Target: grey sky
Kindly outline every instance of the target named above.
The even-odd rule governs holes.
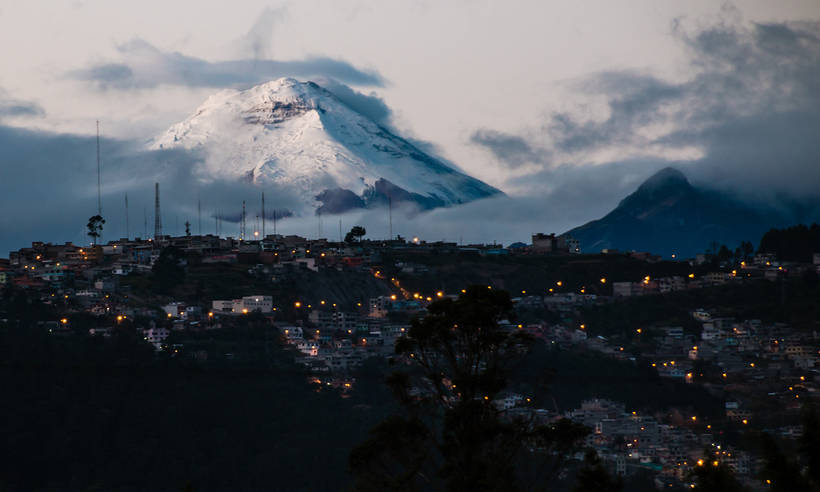
[[[536,207],[550,212],[517,229],[515,241],[536,230],[561,230],[603,214],[651,172],[672,162],[701,183],[814,197],[820,187],[820,150],[815,136],[820,133],[820,4],[815,0],[717,2],[649,0],[573,2],[457,0],[442,2],[300,0],[291,2],[202,0],[125,2],[93,1],[16,2],[0,0],[0,43],[8,48],[0,59],[0,125],[7,147],[0,151],[0,171],[8,188],[34,177],[45,179],[60,153],[50,142],[84,142],[100,118],[109,145],[130,149],[182,119],[219,87],[243,87],[284,75],[323,82],[357,109],[439,154],[463,170],[519,199],[499,221],[509,221],[515,211]],[[79,144],[61,160],[86,160],[85,148]],[[435,217],[463,223],[462,212],[442,211]],[[5,237],[10,217],[0,220]],[[125,156],[117,164],[141,162]]]

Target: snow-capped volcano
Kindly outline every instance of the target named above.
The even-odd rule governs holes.
[[[463,203],[499,193],[496,189],[449,167],[350,107],[330,92],[312,82],[300,82],[291,78],[282,78],[241,91],[224,90],[212,96],[185,120],[173,126],[151,143],[152,148],[181,148],[203,150],[206,156],[200,175],[209,179],[248,179],[263,186],[269,184],[286,187],[299,195],[306,205],[331,213],[377,204],[390,198],[395,202],[411,201],[427,208]]]

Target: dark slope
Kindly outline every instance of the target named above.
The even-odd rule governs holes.
[[[775,226],[788,223],[788,219],[782,214],[771,210],[756,208],[717,192],[702,190],[693,187],[681,172],[672,168],[665,168],[646,180],[635,192],[628,196],[611,212],[604,217],[568,231],[568,234],[580,240],[582,251],[595,252],[605,249],[632,250],[648,251],[666,256],[673,254],[683,257],[693,256],[708,249],[712,243],[725,244],[733,249],[741,240],[747,240],[756,245],[763,233]]]

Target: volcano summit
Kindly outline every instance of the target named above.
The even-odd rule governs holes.
[[[150,143],[152,149],[184,148],[204,152],[205,160],[198,174],[204,180],[248,180],[260,186],[273,185],[286,188],[296,193],[308,209],[315,208],[322,213],[340,213],[350,209],[377,206],[391,199],[394,203],[410,202],[423,209],[459,204],[502,193],[483,182],[457,171],[350,107],[329,91],[312,82],[301,82],[291,78],[283,78],[244,90],[223,90],[211,96],[187,119],[173,126]]]

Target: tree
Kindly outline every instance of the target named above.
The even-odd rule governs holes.
[[[576,478],[576,484],[571,491],[576,492],[617,492],[623,489],[623,483],[619,477],[613,477],[604,467],[597,453],[593,450],[590,450],[586,453],[583,467],[579,471]]]
[[[722,244],[718,250],[717,255],[719,262],[727,262],[731,259],[732,255],[731,251],[728,248],[725,244]]]
[[[751,242],[747,241],[742,241],[740,245],[740,249],[742,253],[742,260],[748,260],[754,252],[754,247]]]
[[[191,225],[189,221],[186,221],[185,224],[185,230],[186,236],[191,236],[190,228],[190,224]]]
[[[737,479],[731,467],[711,457],[707,449],[702,459],[698,461],[691,474],[691,478],[695,481],[695,490],[709,492],[742,492],[747,490]]]
[[[360,490],[411,490],[419,488],[457,490],[517,490],[526,482],[532,482],[527,488],[550,485],[549,476],[557,474],[563,467],[566,458],[587,432],[586,428],[567,420],[542,426],[529,410],[534,404],[531,397],[513,416],[497,407],[494,402],[507,385],[511,369],[527,352],[533,339],[519,330],[507,331],[499,326],[499,320],[511,314],[512,304],[508,293],[481,287],[470,287],[455,300],[447,298],[431,303],[426,318],[413,320],[408,335],[397,342],[396,353],[406,365],[406,370],[395,372],[386,380],[403,409],[403,415],[394,415],[372,429],[368,440],[355,448],[349,457],[356,488]]]
[[[781,491],[803,490],[808,491],[820,491],[820,421],[813,404],[805,404],[802,410],[802,418],[803,433],[799,443],[798,454],[793,458],[786,455],[782,452],[773,437],[767,434],[762,434],[762,446],[764,465],[760,475],[771,486],[771,490],[776,492]]]
[[[103,225],[105,224],[105,221],[101,215],[96,215],[89,218],[87,226],[88,231],[87,235],[92,238],[92,243],[96,245],[97,238],[99,238],[103,229]]]
[[[184,252],[172,246],[168,246],[161,251],[159,257],[154,264],[152,268],[154,288],[161,293],[169,293],[173,288],[184,280],[185,276],[185,270],[182,265],[185,260]]]
[[[356,225],[346,235],[344,241],[347,243],[352,243],[357,241],[361,241],[361,238],[366,235],[366,230],[364,227]]]

